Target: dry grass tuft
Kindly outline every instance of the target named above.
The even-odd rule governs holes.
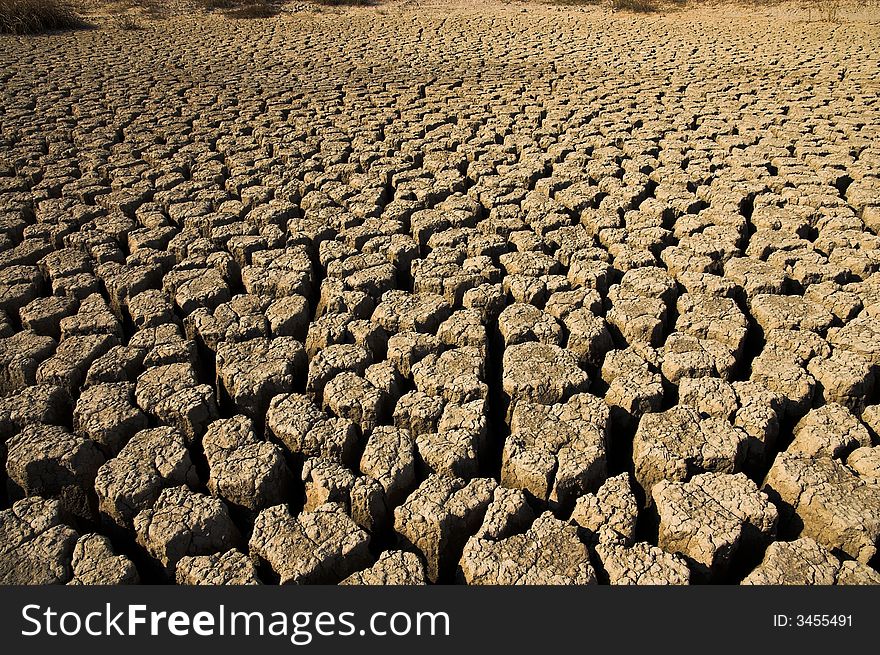
[[[610,0],[610,6],[613,11],[627,11],[635,13],[652,13],[658,11],[658,6],[651,0]]]
[[[376,4],[373,0],[312,0],[316,4],[326,6],[370,6]]]
[[[651,0],[551,0],[551,4],[566,6],[605,6],[614,11],[627,11],[637,13],[651,13],[659,10],[659,6]]]
[[[228,10],[224,13],[227,17],[238,19],[248,19],[271,18],[275,16],[280,12],[280,8],[273,3],[265,2],[249,2]]]
[[[806,3],[809,8],[810,16],[812,20],[815,11],[820,20],[835,23],[839,22],[840,0],[806,0]]]
[[[129,14],[120,14],[113,17],[113,25],[118,29],[128,31],[135,31],[144,29],[143,27],[133,15]]]
[[[25,34],[39,33],[52,30],[75,29],[88,26],[71,6],[62,0],[0,0],[0,33]]]

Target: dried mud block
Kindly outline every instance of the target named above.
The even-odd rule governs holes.
[[[485,353],[488,347],[488,337],[486,328],[479,313],[468,309],[463,309],[455,312],[437,328],[437,336],[440,342],[450,347],[467,346],[478,348]]]
[[[581,366],[601,366],[606,353],[614,348],[613,340],[604,319],[585,309],[581,309],[568,313],[564,320],[565,327],[568,333],[568,337],[565,343],[566,349],[575,354]]]
[[[238,410],[254,419],[263,419],[272,396],[293,391],[299,381],[305,376],[306,356],[302,344],[291,337],[279,337],[275,339],[255,339],[238,343],[225,342],[218,344],[216,353],[217,387],[225,392]]]
[[[611,530],[622,539],[625,545],[632,545],[635,540],[637,519],[639,507],[635,496],[632,491],[628,473],[623,473],[606,480],[595,494],[587,494],[578,498],[570,519],[593,535],[594,540],[604,530]]]
[[[310,313],[309,303],[304,297],[297,295],[290,295],[276,300],[269,305],[265,313],[266,319],[269,323],[272,336],[277,337],[286,336],[293,337],[301,341],[305,339],[309,327]]]
[[[647,414],[642,417],[633,440],[633,457],[635,478],[650,499],[652,487],[662,480],[683,482],[696,472],[736,473],[745,461],[748,443],[746,434],[726,421],[712,417],[704,418],[693,408],[686,406],[677,406],[662,413]]]
[[[77,402],[73,414],[73,426],[75,432],[96,442],[109,457],[115,455],[136,432],[147,428],[148,418],[134,403],[134,385],[129,383],[97,384],[84,390]]]
[[[536,518],[524,492],[519,490],[499,486],[494,489],[491,501],[487,509],[481,525],[473,538],[493,541],[499,541],[510,536],[526,532]]]
[[[345,419],[330,418],[315,405],[309,397],[303,394],[292,393],[275,396],[270,403],[266,416],[267,434],[277,439],[292,453],[301,457],[324,457],[351,467],[356,461],[360,434],[354,423]]]
[[[880,573],[857,561],[841,561],[830,551],[809,537],[803,537],[790,542],[774,542],[767,548],[763,561],[742,581],[742,585],[819,585],[851,584],[876,585],[880,584]]]
[[[535,342],[513,345],[505,350],[503,357],[503,389],[512,407],[521,402],[552,404],[562,402],[576,393],[587,390],[589,383],[589,376],[579,368],[576,357],[571,353],[559,347]]]
[[[864,447],[858,448],[851,453],[846,460],[847,466],[854,471],[867,482],[880,483],[880,446],[875,446],[870,448]]]
[[[61,339],[61,331],[60,322],[67,317],[74,315],[79,307],[79,303],[76,299],[60,296],[53,296],[44,298],[36,298],[20,310],[19,314],[23,328],[34,332],[42,336],[50,337],[57,341]]]
[[[121,339],[123,335],[120,322],[107,305],[102,296],[96,293],[88,296],[80,302],[78,310],[75,315],[61,319],[59,324],[62,341],[74,336],[109,334]]]
[[[718,378],[704,377],[702,378],[684,378],[679,381],[679,404],[692,407],[702,414],[724,420],[731,420],[738,408],[738,400],[733,386],[729,383]]]
[[[525,533],[496,540],[473,537],[465,545],[460,564],[461,575],[468,584],[535,585],[587,585],[596,583],[596,578],[586,546],[579,541],[576,529],[547,512],[535,520]]]
[[[426,560],[428,580],[435,582],[440,578],[451,575],[468,538],[478,530],[492,497],[492,493],[496,485],[492,480],[479,478],[467,482],[455,478],[433,475],[423,482],[394,512],[394,527],[403,545],[419,551]]]
[[[340,582],[341,585],[392,586],[401,586],[424,585],[428,583],[424,565],[418,555],[410,552],[390,550],[382,553],[376,563],[369,568],[351,575]]]
[[[184,323],[188,337],[195,340],[212,352],[216,352],[221,343],[226,342],[233,344],[267,338],[269,334],[269,325],[265,315],[268,301],[257,296],[246,294],[240,294],[212,309],[198,308],[187,316]]]
[[[751,381],[739,381],[732,383],[739,405],[733,420],[734,425],[743,430],[748,436],[746,467],[759,468],[764,466],[768,457],[773,455],[780,428],[780,419],[784,405],[784,398],[779,394],[768,389],[762,385]]]
[[[194,371],[190,365],[180,363],[157,366],[149,369],[138,377],[135,392],[135,397],[139,407],[160,421],[177,428],[181,431],[188,443],[200,438],[208,424],[217,418],[218,412],[212,388],[206,384],[199,384]]]
[[[292,517],[285,506],[281,505],[263,510],[257,518],[249,544],[251,557],[267,564],[280,578],[281,584],[329,584],[336,583],[369,565],[371,561],[368,549],[369,536],[345,514],[341,504],[329,503],[314,510]]]
[[[794,362],[770,352],[759,356],[752,363],[752,369],[750,380],[780,395],[783,399],[782,416],[789,418],[800,418],[808,411],[812,403],[816,390],[816,380],[803,367]]]
[[[62,427],[31,424],[7,441],[6,471],[9,479],[11,495],[57,497],[61,499],[64,510],[85,519],[92,518],[92,489],[98,469],[104,462],[104,456],[94,441],[72,434]]]
[[[417,484],[416,471],[416,443],[409,431],[389,426],[382,426],[375,429],[367,440],[360,462],[360,472],[378,481],[384,491],[389,506],[395,506],[401,503]]]
[[[643,414],[658,411],[662,405],[664,395],[663,380],[661,376],[642,355],[632,348],[621,350],[612,350],[605,355],[601,370],[601,378],[608,386],[604,399],[612,410],[616,410],[615,414],[622,414],[627,421],[638,420]]]
[[[323,391],[323,405],[324,409],[343,419],[347,419],[358,425],[364,434],[368,434],[383,421],[388,411],[388,395],[363,378],[353,373],[341,372],[326,384]]]
[[[174,324],[165,324],[155,328],[145,328],[136,332],[129,341],[128,348],[142,352],[140,357],[142,364],[146,368],[172,364],[187,364],[193,367],[197,367],[195,342],[186,339],[178,325]]]
[[[821,305],[807,301],[798,296],[786,296],[766,294],[758,294],[751,299],[751,314],[763,330],[782,329],[805,330],[823,333],[834,323],[834,316]]]
[[[563,326],[561,322],[551,315],[532,305],[521,303],[514,303],[507,306],[498,317],[498,327],[505,347],[533,341],[556,346],[564,346],[563,331]]]
[[[162,565],[169,576],[173,577],[178,560],[187,555],[202,555],[227,551],[242,539],[231,518],[225,505],[221,500],[195,492],[184,486],[165,488],[151,507],[142,511],[135,516],[133,524],[138,544]]]
[[[372,316],[372,320],[380,325],[390,334],[407,331],[435,334],[438,328],[451,314],[452,309],[448,302],[441,296],[433,293],[419,293],[411,294],[407,292],[398,290],[392,290],[384,293]]]
[[[869,312],[864,312],[841,328],[832,328],[828,330],[828,342],[836,349],[841,349],[860,355],[874,366],[880,365],[880,326],[874,316]]]
[[[55,354],[41,363],[36,373],[36,382],[43,384],[53,384],[64,387],[73,396],[77,395],[80,387],[85,379],[89,368],[96,359],[118,344],[118,340],[115,336],[107,334],[96,334],[69,337],[61,342],[55,350]]]
[[[182,435],[176,428],[161,427],[140,431],[132,437],[115,458],[109,460],[98,469],[94,486],[98,497],[99,509],[104,516],[122,528],[128,528],[137,514],[153,505],[164,488],[185,484],[194,487],[198,484],[198,478]]]
[[[742,352],[748,335],[749,322],[734,300],[726,296],[720,296],[709,293],[689,292],[679,297],[677,304],[678,317],[675,324],[675,330],[700,339],[715,341],[725,345],[738,358]]]
[[[316,510],[326,503],[336,503],[341,505],[356,524],[371,533],[384,529],[388,512],[383,488],[376,480],[368,476],[357,476],[349,469],[336,462],[322,458],[311,458],[304,462],[301,475],[305,490],[305,498],[304,511]]]
[[[442,398],[446,402],[462,404],[477,400],[486,400],[488,393],[488,385],[483,381],[485,368],[485,356],[477,347],[465,346],[445,351],[439,355],[429,354],[412,366],[412,375],[416,389],[429,395]]]
[[[816,395],[828,403],[839,403],[858,413],[864,407],[874,391],[876,382],[875,365],[857,353],[835,348],[830,357],[813,357],[807,365],[807,370],[815,379],[817,384]]]
[[[519,403],[514,410],[510,425],[511,433],[505,442],[502,457],[501,481],[504,486],[527,490],[540,501],[567,506],[584,493],[598,489],[606,478],[609,410],[602,400],[589,394],[577,394],[565,403],[550,405]]]
[[[430,354],[440,354],[442,347],[436,336],[409,331],[391,335],[388,341],[387,350],[388,359],[404,378],[410,378],[412,374],[412,367]]]
[[[860,447],[870,447],[872,443],[871,437],[864,425],[844,406],[834,403],[829,403],[807,413],[794,427],[794,439],[787,449],[788,453],[814,457],[822,456],[845,459],[850,452]]]
[[[182,557],[177,564],[176,573],[176,584],[193,586],[200,585],[212,586],[227,585],[239,586],[244,585],[262,585],[253,562],[246,554],[236,550],[230,550],[220,554],[213,554]]]
[[[11,314],[30,303],[39,296],[44,280],[37,266],[14,265],[0,268],[0,310]]]
[[[462,306],[468,309],[475,311],[480,314],[482,322],[487,323],[496,319],[504,309],[506,292],[501,284],[492,284],[484,283],[468,290],[464,294],[462,300]]]
[[[136,295],[129,299],[127,306],[129,315],[134,325],[138,329],[157,327],[164,324],[176,322],[173,305],[171,301],[163,291],[156,289],[150,289]]]
[[[687,585],[691,583],[692,573],[685,559],[680,555],[666,552],[662,549],[645,542],[639,542],[629,546],[612,536],[608,538],[603,538],[595,548],[596,554],[601,563],[602,568],[611,585]],[[611,533],[604,533],[602,537],[608,537]]]
[[[316,399],[320,400],[323,394],[324,388],[331,380],[341,373],[345,372],[363,375],[367,367],[372,363],[370,355],[363,347],[353,344],[333,344],[319,351],[311,360],[308,367],[308,377],[306,387],[307,392],[311,393]]]
[[[288,496],[292,483],[292,477],[279,446],[258,439],[254,433],[250,419],[241,415],[228,419],[219,419],[209,425],[202,440],[202,445],[210,472],[208,483],[208,488],[212,494],[223,499],[232,505],[256,512],[263,508],[279,504]]]
[[[442,430],[436,433],[422,433],[416,437],[418,457],[421,472],[425,475],[438,474],[467,479],[476,477],[479,467],[478,443],[477,436],[470,431],[454,430]]]
[[[649,299],[640,297],[628,298],[616,297],[606,316],[613,337],[623,347],[634,344],[645,344],[657,347],[662,343],[666,317],[666,308],[662,301],[655,299]],[[618,290],[613,286],[612,291]]]
[[[73,550],[71,562],[72,578],[67,584],[72,585],[86,585],[93,586],[138,584],[139,576],[136,568],[129,558],[124,555],[117,555],[114,551],[110,542],[106,537],[95,533],[90,533],[79,538]]]
[[[661,359],[659,367],[665,378],[675,385],[683,378],[718,377],[727,380],[731,379],[738,362],[735,353],[723,343],[709,339],[701,339],[679,332],[673,332],[659,350]]]
[[[804,536],[811,537],[826,548],[840,550],[856,560],[867,563],[875,556],[880,535],[880,486],[862,479],[838,461],[827,457],[812,458],[798,454],[784,452],[777,455],[762,487],[779,506],[783,529],[798,530]]]
[[[29,585],[62,584],[68,582],[72,576],[71,559],[79,536],[76,531],[62,522],[62,509],[59,501],[33,497],[18,501],[9,508],[0,512],[0,585]]]
[[[400,397],[396,404],[393,414],[393,421],[395,426],[408,431],[410,435],[415,436],[426,433],[436,432],[438,424],[442,416],[445,404],[443,400],[420,391],[412,391]]]
[[[0,433],[10,436],[27,426],[33,424],[64,425],[67,421],[71,411],[71,401],[66,391],[61,387],[53,385],[37,385],[27,387],[16,393],[0,398]]]
[[[778,519],[777,509],[745,474],[705,473],[695,476],[688,482],[660,481],[651,491],[660,519],[658,545],[668,552],[678,552],[685,556],[700,575],[717,580],[725,574],[738,550],[746,552],[758,548],[775,538]]]
[[[724,264],[724,276],[732,281],[742,289],[746,299],[750,299],[760,294],[783,294],[788,277],[785,272],[765,262],[748,257],[732,258]]]
[[[43,362],[51,357],[56,347],[55,341],[49,336],[41,336],[32,330],[26,330],[0,340],[0,395],[7,395],[37,383],[38,368]]]
[[[231,293],[222,273],[214,268],[203,268],[187,271],[188,275],[173,287],[173,296],[175,304],[184,317],[200,308],[205,308],[212,310],[231,299]],[[166,275],[165,286],[168,291],[168,279]],[[245,272],[241,271],[244,279]],[[245,285],[246,290],[249,285]]]

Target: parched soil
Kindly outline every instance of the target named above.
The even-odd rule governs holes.
[[[103,28],[0,40],[0,455],[4,464],[0,510],[0,583],[359,584],[499,584],[878,583],[880,524],[880,79],[880,26],[862,17],[831,25],[781,10],[689,10],[642,16],[530,4],[409,2],[322,12],[296,2],[272,20],[235,20],[202,12],[140,19],[142,29]]]

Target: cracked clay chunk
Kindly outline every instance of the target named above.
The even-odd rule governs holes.
[[[664,412],[644,415],[641,419],[633,441],[633,457],[636,479],[649,497],[653,486],[662,480],[683,482],[695,473],[708,471],[730,473],[738,472],[745,459],[748,442],[746,433],[722,419],[702,418],[695,408],[684,406],[677,406]]]
[[[625,544],[630,545],[635,541],[636,522],[639,510],[637,500],[631,489],[629,474],[623,473],[606,480],[595,494],[588,494],[578,498],[570,519],[596,536],[603,530],[612,530],[623,539]]]
[[[68,585],[118,585],[137,584],[140,579],[136,568],[129,558],[124,555],[115,553],[109,540],[104,536],[94,533],[81,536],[75,546],[72,556],[72,568],[73,576]]]
[[[146,416],[134,403],[134,385],[129,383],[96,384],[83,392],[76,404],[73,415],[74,431],[83,436],[92,439],[109,455],[115,455],[135,433],[146,428],[148,421]]]
[[[173,577],[177,562],[185,555],[200,555],[227,551],[241,540],[238,530],[230,518],[228,510],[221,500],[195,492],[183,486],[164,489],[152,507],[141,512],[133,519],[138,544],[163,565],[168,574]]]
[[[801,526],[801,534],[812,538],[830,550],[838,549],[860,562],[867,563],[876,555],[880,533],[880,485],[861,479],[847,467],[836,460],[826,457],[810,457],[795,453],[782,452],[776,457],[762,487],[774,501],[779,500],[782,523],[794,527]]]
[[[72,576],[71,559],[78,536],[76,531],[61,522],[61,504],[56,500],[48,500],[34,496],[14,503],[11,508],[0,511],[0,585],[34,585],[66,583]]]
[[[366,443],[360,462],[360,471],[378,481],[384,490],[389,505],[399,505],[417,484],[416,469],[416,442],[407,430],[388,426],[381,426],[373,431]]]
[[[224,499],[234,506],[242,507],[253,512],[280,503],[288,496],[292,483],[292,476],[284,460],[282,450],[279,446],[258,439],[253,431],[250,419],[239,415],[229,419],[221,419],[208,426],[202,444],[210,471],[207,487],[213,495]]]
[[[263,510],[257,517],[249,544],[251,556],[267,563],[280,578],[281,584],[329,584],[336,583],[371,564],[371,557],[368,548],[369,536],[346,515],[343,506],[337,503],[328,503],[310,511],[304,512],[294,518],[285,505],[279,505]]]
[[[511,434],[505,441],[502,457],[501,481],[505,486],[527,490],[538,500],[566,505],[586,492],[597,489],[606,477],[609,410],[602,400],[590,394],[577,394],[564,403],[549,405],[519,403],[514,410],[510,424]]]
[[[776,537],[778,510],[745,474],[706,473],[695,476],[688,482],[671,482],[664,480],[653,487],[652,494],[660,519],[658,545],[668,552],[678,552],[688,558],[698,572],[705,576],[716,579],[724,575],[738,549],[747,550],[758,547]]]
[[[845,459],[848,454],[858,448],[872,446],[871,437],[866,427],[845,407],[836,403],[829,403],[807,413],[794,427],[794,440],[789,446],[786,452],[797,453],[813,457],[822,456]]]
[[[254,419],[260,419],[264,416],[272,396],[293,391],[298,380],[304,379],[307,360],[302,344],[292,337],[280,337],[273,339],[254,339],[238,343],[223,342],[217,345],[217,389],[225,392],[238,410]]]
[[[205,585],[209,586],[226,585],[258,585],[262,584],[258,577],[253,561],[245,554],[237,550],[230,550],[220,554],[213,554],[182,557],[177,565],[176,574],[176,583],[182,585]]]
[[[303,394],[292,393],[275,396],[272,400],[266,416],[267,434],[275,437],[293,454],[303,457],[325,457],[349,466],[356,461],[359,432],[353,422],[339,418],[330,418],[315,405],[309,397]]]
[[[7,442],[6,470],[9,480],[11,493],[29,496],[38,495],[61,498],[65,509],[85,518],[90,516],[89,499],[98,469],[104,462],[104,456],[95,442],[71,433],[64,427],[33,424],[26,427]]]
[[[578,365],[577,359],[572,353],[557,346],[533,342],[528,342],[506,348],[503,357],[503,389],[512,405],[523,401],[550,405],[564,401],[571,396],[581,391],[586,391],[589,385],[589,377]]]
[[[512,585],[587,585],[596,583],[596,578],[586,546],[578,539],[576,528],[554,517],[549,511],[536,519],[526,533],[511,536],[497,541],[473,536],[465,546],[460,565],[461,575],[468,584]]]
[[[382,553],[376,563],[369,568],[351,575],[339,583],[342,585],[395,586],[427,585],[427,579],[424,565],[419,556],[411,552],[390,550]]]
[[[170,364],[151,368],[138,377],[135,394],[138,406],[161,421],[178,428],[189,443],[201,436],[209,423],[217,418],[218,411],[212,387],[206,384],[199,384],[194,371],[189,364]]]
[[[197,486],[198,478],[182,435],[177,429],[169,427],[161,427],[141,431],[132,438],[115,458],[109,460],[99,468],[95,480],[95,488],[101,513],[121,527],[129,527],[137,513],[152,506],[164,487],[184,485]]]
[[[832,552],[808,537],[802,537],[790,542],[775,541],[767,548],[763,561],[742,581],[742,585],[793,585],[880,584],[880,574],[863,563],[855,561],[841,562]]]
[[[612,537],[601,541],[596,547],[596,553],[611,585],[689,585],[691,580],[691,572],[684,558],[679,555],[667,552],[662,549],[645,542],[638,542],[629,547]],[[603,537],[609,534],[604,532]]]
[[[426,560],[428,580],[435,583],[439,578],[451,575],[468,538],[478,530],[491,499],[496,483],[491,479],[479,478],[466,482],[460,479],[436,475],[432,475],[419,486],[394,513],[394,527],[403,545],[420,551]]]

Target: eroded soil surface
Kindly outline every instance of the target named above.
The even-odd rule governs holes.
[[[288,12],[272,20],[232,20],[198,14],[145,22],[143,30],[102,29],[0,40],[0,420],[4,485],[0,518],[0,580],[5,583],[427,583],[877,583],[880,528],[880,113],[876,22],[810,23],[788,17],[689,12],[642,17],[516,5],[430,7],[410,3],[381,9]]]

